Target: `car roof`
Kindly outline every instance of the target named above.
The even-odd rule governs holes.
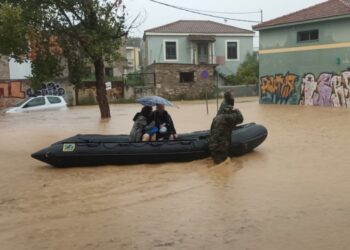
[[[46,96],[40,95],[36,95],[38,96],[32,96],[29,98],[43,97],[54,97],[63,98],[63,96],[51,95],[44,95]]]

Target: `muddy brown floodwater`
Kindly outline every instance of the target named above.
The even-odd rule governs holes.
[[[246,123],[254,121],[265,125],[269,131],[269,138],[254,152],[239,158],[233,158],[214,168],[211,158],[187,163],[173,163],[154,165],[114,166],[58,169],[50,167],[29,157],[31,153],[56,141],[78,133],[129,133],[133,114],[141,108],[137,105],[112,105],[112,120],[100,121],[98,107],[78,107],[65,111],[0,116],[0,249],[198,249],[350,249],[350,110],[310,107],[259,105],[256,99],[240,99],[236,106],[244,113]],[[203,102],[179,102],[180,109],[169,109],[179,132],[208,129],[216,108],[215,102],[210,102],[210,114],[206,116],[206,109]]]

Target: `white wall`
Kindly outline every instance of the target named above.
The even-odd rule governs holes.
[[[11,59],[9,63],[10,73],[10,79],[25,79],[29,76],[31,76],[31,63],[29,62],[24,62],[21,64],[17,63],[14,59]]]

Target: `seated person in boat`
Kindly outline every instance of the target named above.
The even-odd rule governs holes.
[[[232,96],[226,100],[224,100],[217,115],[213,120],[210,131],[209,143],[209,147],[210,153],[216,165],[226,160],[229,155],[231,143],[231,136],[233,128],[238,124],[243,123],[243,117],[241,113],[238,109],[233,109],[233,106],[229,105],[227,101],[234,103],[233,97]],[[232,94],[227,94],[228,96]],[[232,98],[232,100],[229,99]]]
[[[176,130],[172,119],[170,115],[165,109],[164,105],[159,104],[156,106],[156,110],[153,113],[153,118],[155,122],[155,125],[158,129],[157,136],[157,140],[173,140],[177,138]]]
[[[132,142],[146,141],[149,140],[145,134],[145,133],[153,128],[155,124],[153,120],[152,114],[153,114],[151,106],[144,106],[141,111],[141,112],[136,113],[136,114],[133,119],[134,123],[131,131],[129,135],[129,141]]]

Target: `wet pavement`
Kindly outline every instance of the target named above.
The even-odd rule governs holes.
[[[256,99],[240,99],[236,105],[245,116],[245,122],[256,122],[265,125],[269,131],[269,137],[256,151],[243,157],[230,159],[218,166],[214,166],[211,158],[187,163],[173,163],[153,165],[90,167],[60,169],[51,167],[30,158],[30,154],[54,142],[79,133],[124,134],[130,132],[132,115],[140,109],[139,105],[112,105],[112,120],[100,121],[97,107],[75,107],[66,111],[34,113],[0,116],[0,166],[2,173],[0,177],[0,249],[255,249],[348,249],[350,242],[350,156],[349,152],[350,124],[350,110],[312,107],[259,105]],[[210,103],[208,116],[204,102],[178,102],[179,109],[168,108],[179,133],[208,129],[216,109],[215,101]]]

